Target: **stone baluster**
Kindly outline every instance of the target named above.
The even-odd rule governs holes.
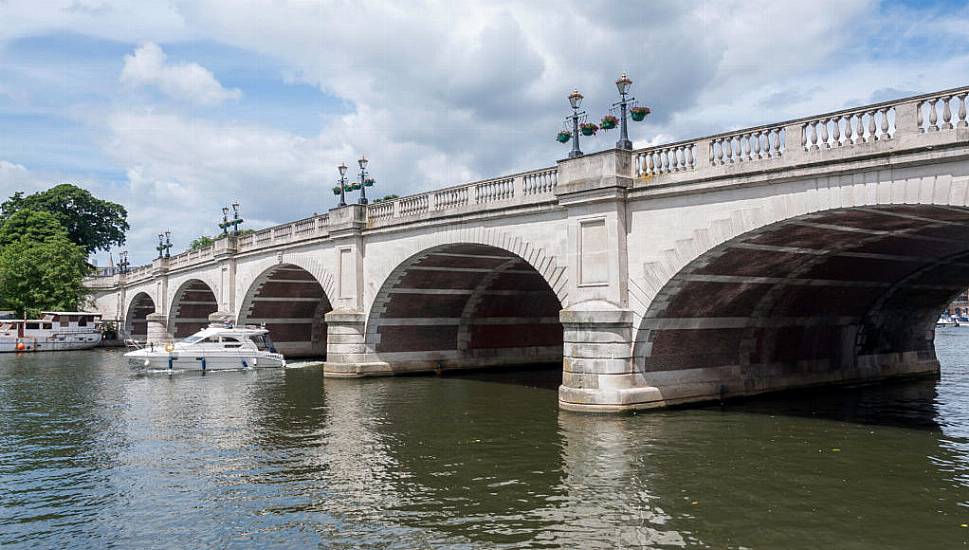
[[[763,135],[762,131],[756,131],[751,134],[751,156],[753,160],[759,160],[763,158],[761,151],[761,136]]]
[[[669,160],[668,151],[661,151],[660,154],[661,162],[661,166],[660,173],[670,173],[670,165]]]
[[[881,135],[880,139],[884,139],[886,140],[891,139],[889,119],[889,114],[890,108],[882,108],[881,111]]]
[[[733,137],[724,138],[725,150],[725,162],[731,164],[737,161],[736,156],[734,149],[734,142]]]
[[[843,140],[842,146],[846,146],[852,144],[853,132],[854,131],[852,122],[853,114],[847,114],[842,117],[844,123],[844,127]]]
[[[750,143],[750,134],[743,134],[738,137],[738,150],[740,157],[739,161],[747,161],[752,160],[750,157],[751,148]]]
[[[869,137],[869,141],[876,141],[876,130],[877,132],[875,117],[876,119],[876,111],[871,111],[867,114],[869,115],[868,122]]]
[[[718,146],[719,142],[719,139],[715,139],[711,141],[711,164],[716,165],[722,165],[722,147]]]
[[[819,140],[822,147],[820,147],[826,149],[830,148],[828,129],[828,123],[829,119],[824,119],[820,121],[819,120],[820,132]]]
[[[937,125],[938,119],[937,109],[936,105],[937,101],[935,98],[929,101],[930,108],[929,121],[928,131],[931,132],[938,131],[939,129]]]
[[[856,114],[855,121],[855,133],[853,143],[856,144],[863,143],[865,140],[865,136],[864,113],[860,112]]]
[[[951,95],[946,97],[942,98],[943,104],[943,111],[942,118],[943,122],[942,129],[951,129],[954,127],[951,122],[952,115],[950,106],[951,100]]]
[[[840,121],[841,117],[835,117],[830,119],[832,123],[831,146],[835,147],[839,147],[841,145],[840,140]]]
[[[696,169],[694,154],[693,150],[695,145],[690,145],[686,146],[684,153],[685,155],[686,164],[688,169]]]
[[[967,98],[967,93],[958,94],[957,99],[959,109],[958,110],[958,121],[955,127],[964,128],[969,126],[969,121],[967,121],[967,108],[966,104]]]
[[[917,113],[917,125],[920,133],[925,133],[924,122],[923,108],[926,103],[923,101],[917,103],[916,107]]]

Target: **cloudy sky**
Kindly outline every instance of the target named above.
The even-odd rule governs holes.
[[[172,229],[177,250],[200,234],[214,234],[221,207],[239,199],[249,227],[258,228],[322,212],[335,205],[332,188],[340,161],[350,164],[364,152],[370,159],[376,194],[406,194],[552,164],[568,151],[553,139],[567,111],[567,93],[576,86],[586,95],[586,107],[598,118],[614,99],[616,74],[626,70],[635,82],[632,90],[654,113],[632,133],[637,146],[680,139],[950,87],[969,84],[969,9],[966,2],[844,0],[801,2],[747,0],[707,2],[657,1],[454,1],[115,0],[0,0],[0,196],[70,181],[127,206],[131,228],[128,247],[135,264],[151,259],[158,230]],[[612,146],[614,131],[583,142],[586,151]]]

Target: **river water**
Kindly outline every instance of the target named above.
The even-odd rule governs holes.
[[[955,548],[969,545],[969,329],[945,329],[936,336],[943,368],[941,379],[783,395],[712,407],[603,418],[558,411],[555,371],[521,371],[458,376],[324,381],[316,368],[146,376],[129,373],[118,350],[0,357],[0,547],[116,547],[535,548]]]

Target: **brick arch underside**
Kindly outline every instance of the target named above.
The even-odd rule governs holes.
[[[218,310],[218,302],[214,292],[205,282],[196,279],[185,282],[181,285],[176,293],[173,304],[169,326],[170,331],[175,338],[184,338],[197,332],[209,324],[208,316]]]
[[[140,341],[145,340],[147,336],[147,315],[155,312],[156,308],[153,300],[146,292],[139,292],[131,301],[126,314],[125,325],[124,329],[128,337]]]
[[[900,205],[828,210],[775,223],[732,239],[691,261],[662,288],[642,321],[636,344],[636,360],[650,386],[670,388],[664,395],[668,402],[689,401],[692,395],[750,394],[822,383],[860,381],[939,370],[934,349],[935,322],[943,308],[969,284],[969,209],[941,206]]]
[[[323,318],[333,308],[323,288],[315,277],[305,269],[291,264],[282,264],[269,269],[258,277],[246,294],[241,310],[239,323],[264,324],[269,331],[276,348],[287,357],[326,357],[327,328]]]
[[[562,363],[563,330],[559,320],[561,305],[557,296],[541,274],[522,258],[504,249],[478,244],[454,244],[436,247],[412,256],[392,273],[377,295],[367,326],[367,346],[379,359],[402,369],[465,368],[519,364]]]

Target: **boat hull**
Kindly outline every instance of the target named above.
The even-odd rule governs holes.
[[[0,353],[59,351],[85,350],[97,347],[101,340],[101,334],[95,333],[81,337],[57,338],[34,338],[0,337]],[[18,349],[18,344],[23,344],[22,349]]]
[[[281,355],[275,354],[261,354],[249,353],[208,355],[204,357],[183,353],[131,352],[126,355],[130,367],[137,370],[195,370],[199,371],[238,370],[258,368],[279,368],[285,366],[285,361]]]

